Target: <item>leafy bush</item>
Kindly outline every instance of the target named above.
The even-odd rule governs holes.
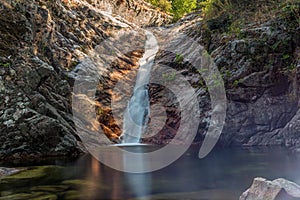
[[[232,2],[229,0],[205,0],[202,2],[200,2],[200,7],[201,7],[204,14],[207,18],[212,18],[216,17],[229,10],[232,8]]]
[[[147,0],[148,2],[157,7],[161,9],[162,11],[167,12],[168,12],[168,13],[172,11],[172,5],[170,1],[168,0]]]
[[[174,16],[174,21],[176,21],[181,18],[184,14],[192,12],[193,10],[197,8],[197,0],[145,0],[147,1],[153,5],[159,8],[163,11],[169,13]]]
[[[172,12],[174,16],[174,19],[175,21],[181,18],[184,14],[189,13],[196,9],[197,7],[197,0],[173,0],[172,3]]]

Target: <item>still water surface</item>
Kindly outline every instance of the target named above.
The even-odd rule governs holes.
[[[227,200],[238,199],[241,193],[249,187],[254,177],[264,177],[272,180],[281,177],[300,183],[300,155],[294,154],[283,148],[278,147],[274,148],[244,148],[216,149],[205,158],[201,160],[197,158],[198,150],[199,146],[192,146],[181,158],[169,166],[161,170],[155,172],[143,174],[135,174],[123,173],[110,168],[103,165],[88,155],[83,156],[75,160],[57,160],[37,161],[24,164],[9,164],[17,166],[54,165],[59,166],[63,166],[62,171],[58,177],[51,179],[52,173],[46,175],[51,178],[31,181],[18,181],[17,185],[6,187],[1,187],[1,198],[8,194],[31,193],[39,188],[43,188],[43,192],[56,194],[58,199],[178,199]],[[141,148],[152,148],[148,146],[138,147],[123,147],[132,150],[138,150]],[[75,182],[77,187],[73,187]],[[66,187],[66,183],[71,183],[67,186]]]

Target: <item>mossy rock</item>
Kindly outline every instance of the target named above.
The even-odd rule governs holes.
[[[31,179],[44,177],[46,175],[44,171],[44,167],[45,169],[44,165],[43,167],[33,168],[20,172],[17,173],[6,177],[2,180],[12,180],[19,179],[17,180],[27,179]]]
[[[15,192],[11,191],[1,191],[0,194],[1,197],[11,195]]]
[[[32,198],[32,200],[57,200],[58,199],[56,195],[54,194],[45,194],[47,195],[43,195],[35,198]]]
[[[80,199],[84,197],[82,193],[78,191],[74,190],[70,190],[70,191],[65,192],[63,196],[63,199],[68,200],[73,200]]]
[[[58,197],[54,194],[51,194],[39,192],[35,192],[33,193],[19,193],[11,195],[0,197],[0,200],[56,200],[57,198]]]
[[[74,179],[72,180],[66,180],[62,182],[62,184],[71,186],[73,188],[80,188],[80,187],[93,184],[94,183],[86,180],[78,179]]]
[[[100,194],[98,190],[95,191],[83,190],[69,190],[62,195],[62,199],[67,200],[74,200],[91,199],[98,199],[100,196],[103,197],[101,193]]]
[[[65,177],[63,172],[64,168],[59,166],[40,166],[38,167],[33,167],[28,169],[9,176],[7,176],[0,180],[0,190],[8,190],[12,188],[25,187],[29,184],[33,185],[37,184],[41,185],[50,183],[57,182]]]
[[[79,179],[75,179],[71,180],[67,180],[62,182],[62,184],[70,186],[71,189],[78,189],[82,188],[91,189],[100,189],[104,190],[109,188],[108,187],[100,184],[101,183],[96,184],[95,182]]]
[[[41,186],[35,186],[30,188],[31,191],[35,191],[48,192],[57,194],[57,193],[65,191],[70,187],[66,185],[43,185]]]

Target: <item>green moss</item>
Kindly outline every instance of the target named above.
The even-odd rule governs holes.
[[[31,196],[32,198],[32,194],[24,193],[17,193],[19,194],[15,194],[6,196],[0,197],[0,200],[23,200],[30,199]]]
[[[13,193],[13,191],[1,191],[0,194],[1,197],[6,196],[12,195]]]
[[[63,196],[65,200],[69,200],[80,199],[85,197],[86,199],[86,196],[78,191],[74,190],[70,190],[70,191],[65,192]]]
[[[0,200],[56,200],[57,198],[58,197],[54,194],[50,194],[39,192],[35,192],[33,193],[19,193],[11,195],[0,197]]]
[[[58,175],[57,173],[61,174],[60,173],[63,169],[63,167],[57,166],[41,166],[37,167],[33,167],[26,170],[21,171],[15,174],[6,177],[2,180],[22,179],[26,179],[41,178],[48,175],[53,177],[54,175]]]
[[[90,182],[85,180],[79,179],[75,179],[71,180],[67,180],[62,182],[62,184],[67,185],[69,185],[75,187],[79,187],[92,183]]]
[[[44,169],[45,169],[44,165],[43,167],[34,168],[19,172],[15,174],[8,176],[3,179],[3,181],[7,180],[18,179],[25,179],[38,178],[42,177],[46,175]]]
[[[81,188],[83,187],[87,189],[89,188],[90,189],[96,188],[99,189],[109,189],[106,186],[102,185],[99,183],[96,184],[95,182],[79,179],[75,179],[71,180],[66,180],[61,183],[61,184],[66,185],[68,185],[70,188],[75,189]]]
[[[74,179],[72,180],[66,180],[61,183],[61,184],[66,185],[69,187],[68,191],[62,193],[64,199],[95,199],[94,195],[96,190],[98,195],[103,194],[103,195],[106,194],[109,189],[107,186],[103,185],[99,182],[84,180],[78,179]],[[83,188],[85,192],[84,194],[80,193],[77,192],[82,190]],[[90,195],[92,196],[87,196]]]
[[[66,185],[43,185],[41,186],[37,186],[30,188],[31,191],[35,191],[46,192],[56,193],[56,194],[60,192],[62,192],[68,189],[70,187]]]
[[[15,188],[26,187],[29,183],[32,184],[38,184],[42,185],[47,183],[48,182],[56,182],[64,178],[63,173],[64,175],[63,170],[65,168],[58,166],[42,166],[38,167],[33,167],[28,169],[9,176],[7,176],[0,180],[0,191],[8,190],[11,188]]]
[[[54,194],[44,194],[46,195],[42,195],[38,197],[32,198],[30,199],[33,200],[57,200],[58,199],[56,195]]]

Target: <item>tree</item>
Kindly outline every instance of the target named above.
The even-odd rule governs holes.
[[[172,3],[172,12],[174,15],[174,19],[175,21],[182,17],[184,14],[192,12],[193,10],[197,8],[197,0],[173,0]]]
[[[161,9],[162,11],[167,12],[171,12],[172,6],[170,1],[168,0],[147,0],[148,2],[157,7]]]

